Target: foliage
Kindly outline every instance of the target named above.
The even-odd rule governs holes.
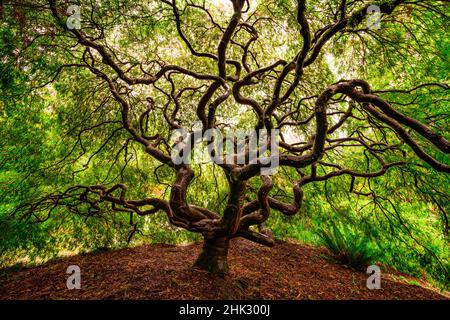
[[[337,260],[341,263],[357,269],[363,269],[368,266],[374,264],[377,260],[379,253],[374,248],[374,246],[363,233],[353,230],[344,225],[337,225],[333,223],[324,226],[320,231],[319,236],[324,246],[329,249]]]

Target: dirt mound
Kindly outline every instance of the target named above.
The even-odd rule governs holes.
[[[333,262],[326,257],[327,251],[321,248],[280,241],[272,248],[268,248],[242,240],[232,240],[229,258],[230,274],[223,278],[190,268],[201,249],[201,244],[197,243],[185,246],[159,245],[149,245],[101,253],[79,255],[48,263],[41,266],[4,273],[0,285],[0,299],[449,299],[449,294],[440,293],[423,282],[414,280],[422,286],[410,284],[405,278],[383,272],[380,290],[369,290],[366,286],[367,274],[353,270]],[[67,290],[66,285],[67,276],[66,270],[69,265],[78,265],[81,269],[81,290]]]

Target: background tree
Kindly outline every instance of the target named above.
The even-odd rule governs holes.
[[[64,139],[53,159],[41,171],[59,171],[59,180],[48,183],[42,192],[69,184],[75,180],[72,173],[86,170],[97,158],[111,166],[104,175],[88,177],[94,184],[76,184],[58,192],[53,192],[18,207],[16,214],[43,223],[57,210],[89,217],[99,217],[115,212],[128,215],[132,230],[129,237],[139,230],[135,216],[147,216],[163,211],[173,225],[201,234],[204,239],[204,248],[195,265],[219,273],[226,272],[229,240],[238,236],[269,246],[274,245],[271,233],[264,224],[273,209],[287,216],[300,212],[306,185],[342,176],[349,176],[347,191],[375,199],[379,197],[370,185],[370,181],[387,173],[392,168],[406,168],[411,175],[407,179],[420,179],[420,174],[411,174],[412,170],[448,173],[448,126],[444,104],[448,102],[448,86],[443,75],[440,82],[407,80],[416,68],[409,60],[433,56],[436,42],[426,31],[436,27],[436,20],[447,24],[444,1],[385,1],[373,3],[368,1],[219,1],[150,1],[141,3],[108,1],[97,4],[87,1],[75,2],[81,9],[80,30],[67,27],[68,9],[72,2],[50,1],[9,1],[2,5],[6,26],[2,36],[14,45],[2,48],[7,53],[5,65],[13,68],[3,76],[11,96],[28,96],[46,89],[45,109],[48,115],[57,117],[62,131],[52,131],[53,137]],[[262,164],[189,165],[173,163],[171,133],[177,128],[191,128],[196,119],[201,122],[201,132],[213,127],[225,133],[233,129],[279,129],[279,161],[283,176],[292,180],[290,202],[272,189],[287,181],[277,181],[277,176],[260,176]],[[202,180],[202,170],[212,170],[216,185],[226,190],[226,202],[209,207],[207,198],[201,204],[190,201],[189,190],[196,179]],[[369,5],[378,5],[382,14],[381,29],[373,29],[367,25]],[[14,75],[13,69],[26,73],[27,90],[20,92],[5,75]],[[159,180],[162,173],[168,193],[148,189],[144,181],[152,176]],[[393,80],[379,75],[373,68],[381,61],[392,67]],[[141,164],[126,178],[123,169],[132,161]],[[38,128],[31,144],[40,145],[47,143]],[[354,74],[367,74],[367,79],[341,80]],[[431,99],[429,105],[437,108],[423,110],[422,98]],[[350,66],[345,74],[339,72],[339,64]],[[448,222],[445,206],[440,205],[443,220]],[[393,90],[390,83],[405,85]]]

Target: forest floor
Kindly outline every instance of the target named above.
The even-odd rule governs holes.
[[[201,250],[201,243],[180,246],[159,244],[95,253],[82,254],[52,261],[40,266],[15,270],[2,270],[0,274],[0,299],[450,299],[449,292],[440,292],[423,281],[393,272],[382,272],[381,289],[369,290],[366,286],[367,274],[336,263],[328,258],[327,249],[278,240],[273,248],[267,248],[244,240],[234,239],[231,245],[229,257],[230,273],[222,278],[190,267]],[[67,290],[66,281],[69,276],[66,272],[68,265],[78,265],[81,269],[81,290]]]

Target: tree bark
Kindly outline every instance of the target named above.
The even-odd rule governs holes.
[[[212,273],[223,275],[227,273],[228,267],[227,257],[230,238],[224,238],[206,239],[205,237],[203,248],[201,253],[197,259],[194,265],[195,268],[206,270]]]

